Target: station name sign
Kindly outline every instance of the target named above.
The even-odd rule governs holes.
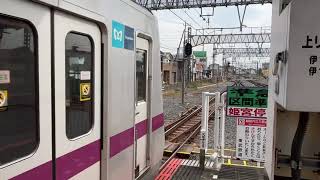
[[[268,90],[265,88],[253,87],[255,88],[247,87],[228,87],[227,106],[227,116],[230,117],[236,118],[237,127],[236,154],[237,158],[245,160],[253,160],[263,162],[265,161],[266,146],[267,128],[267,110],[268,94]]]

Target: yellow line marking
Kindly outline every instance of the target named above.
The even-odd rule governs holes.
[[[178,152],[178,154],[185,154],[190,155],[192,153],[186,152]]]
[[[224,165],[233,166],[247,167],[261,169],[265,168],[264,167],[252,166],[247,166],[249,165],[245,166],[240,164],[232,164],[224,163]]]
[[[246,166],[247,166],[247,162],[245,161],[243,161],[243,165]]]
[[[196,151],[192,151],[191,154],[199,154],[201,152]],[[209,156],[213,154],[214,153],[207,153],[204,155]]]
[[[237,151],[234,149],[223,149],[226,151]]]

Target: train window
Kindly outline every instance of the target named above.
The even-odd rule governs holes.
[[[69,139],[73,139],[88,133],[91,129],[93,125],[93,73],[93,42],[89,36],[71,32],[67,35],[65,44],[66,46],[66,59],[65,63],[66,67],[66,128],[66,134]]]
[[[37,70],[37,66],[35,34],[30,25],[26,22],[3,16],[0,16],[0,166],[31,154],[37,147],[39,142],[38,115]]]
[[[146,101],[146,80],[147,73],[146,75],[147,61],[146,62],[147,55],[147,51],[143,50],[137,50],[136,53],[136,85],[137,97],[137,101]]]

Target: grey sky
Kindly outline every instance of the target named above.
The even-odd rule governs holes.
[[[163,51],[175,53],[177,48],[184,28],[184,22],[177,17],[171,12],[167,10],[163,10],[161,11],[154,11],[154,13],[158,18],[159,22],[161,45],[161,50]],[[245,16],[244,23],[246,26],[250,27],[271,26],[271,17],[272,13],[271,10],[272,4],[267,4],[265,5],[249,5]],[[223,27],[239,27],[237,8],[233,6],[231,7],[219,7],[215,8],[214,17],[210,17],[210,27],[214,27],[218,28]],[[179,16],[193,26],[194,28],[198,29],[202,27],[208,27],[208,25],[199,17],[200,9],[185,9],[183,10],[172,10]],[[208,56],[212,56],[212,45],[207,45],[203,48],[209,53]],[[212,8],[204,8],[203,12],[208,14],[212,13]],[[203,46],[199,47],[196,47],[195,50],[202,50]],[[241,15],[244,7],[242,6],[240,9]],[[192,18],[192,19],[186,15],[189,14]],[[247,62],[247,60],[243,60]]]

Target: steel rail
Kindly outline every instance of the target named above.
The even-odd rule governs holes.
[[[184,142],[180,144],[180,145],[172,154],[165,162],[160,168],[160,170],[159,168],[160,172],[165,168],[163,167],[167,167],[166,166],[175,156],[180,150],[183,146],[184,145],[193,137],[200,131],[201,127],[201,125],[197,125],[199,126],[186,138]]]
[[[176,123],[172,122],[174,123],[169,129],[165,131],[165,136],[167,136],[172,133],[177,129],[187,122],[192,118],[197,115],[197,114],[201,112],[202,108],[202,106],[199,107],[191,113],[184,118],[180,120],[177,120]],[[212,98],[209,103],[212,103],[214,100],[214,98]]]
[[[187,115],[191,113],[199,107],[197,106],[193,106],[195,107],[190,108],[181,115],[178,120],[170,122],[169,124],[165,126],[165,131],[166,131],[177,124],[179,122],[184,119]]]

